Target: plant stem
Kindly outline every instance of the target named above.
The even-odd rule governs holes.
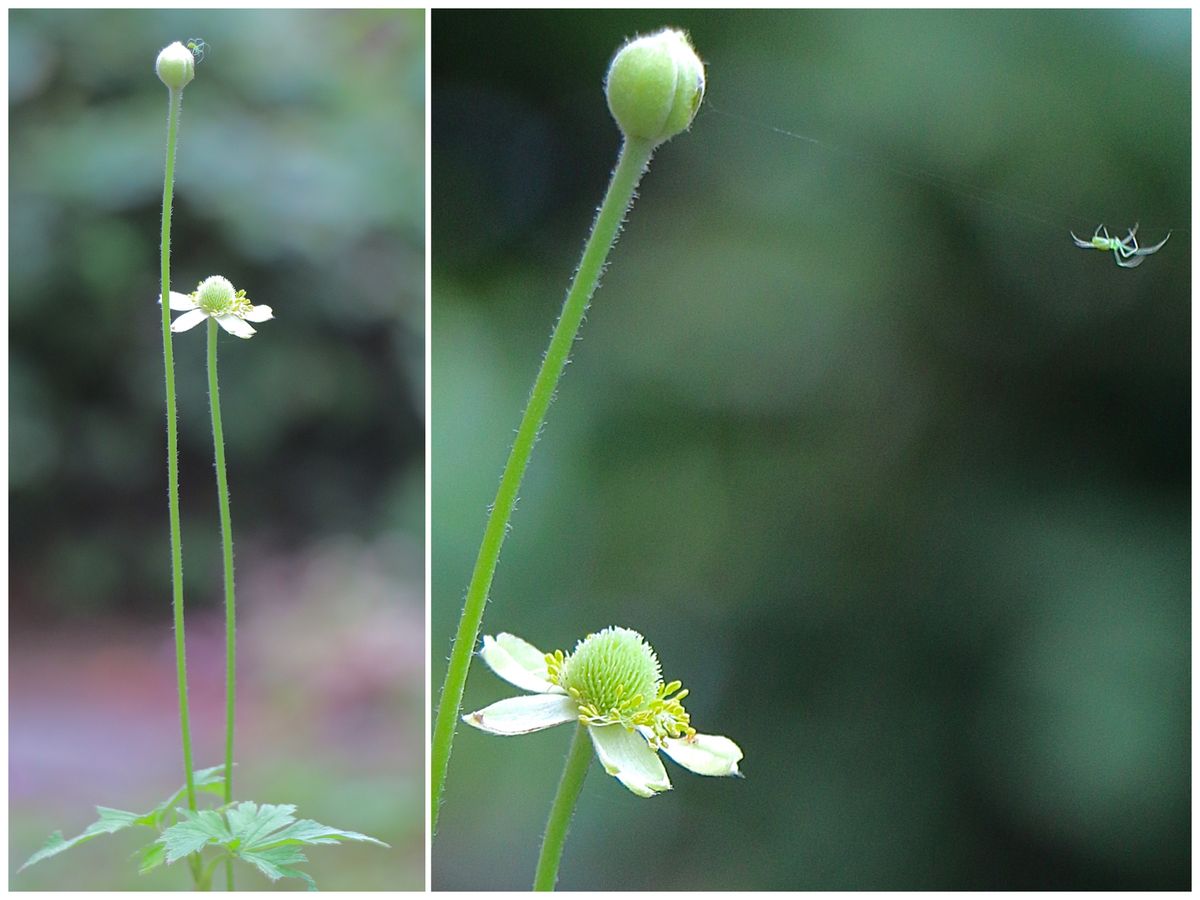
[[[586,725],[579,724],[576,728],[549,816],[537,865],[533,889],[537,891],[554,891],[564,844],[572,815],[592,758],[592,748]]]
[[[161,256],[163,345],[166,389],[168,488],[172,573],[173,605],[179,708],[187,801],[189,810],[196,810],[196,804],[190,731],[183,606],[182,557],[179,502],[178,446],[175,384],[169,302],[170,288],[170,233],[177,134],[182,102],[182,90],[171,89],[169,93],[168,135],[162,211]]]
[[[223,551],[225,608],[226,692],[226,725],[224,787],[224,804],[230,804],[233,798],[233,761],[236,689],[236,613],[232,533],[223,433],[220,406],[217,359],[218,326],[215,320],[208,318],[208,360],[209,392]],[[233,860],[228,858],[225,862],[227,890],[234,890]]]
[[[192,812],[197,809],[194,780],[188,696],[183,598],[181,530],[179,504],[178,445],[176,399],[169,298],[170,294],[170,236],[177,134],[182,104],[182,89],[169,89],[169,102],[166,159],[161,222],[161,304],[166,405],[169,522],[172,566],[172,593],[178,699],[186,794],[188,807]],[[194,879],[199,883],[198,856],[193,855],[190,861]]]
[[[225,863],[227,873],[232,863],[232,858],[227,854],[215,857],[204,866],[202,871],[198,890],[211,890],[212,879],[217,865],[222,861]]]
[[[470,662],[499,556],[528,462],[591,298],[596,289],[609,252],[616,241],[622,221],[633,200],[637,186],[655,149],[649,141],[626,140],[564,304],[520,423],[488,520],[465,600],[440,699],[431,748],[431,833],[435,831],[444,783]]]

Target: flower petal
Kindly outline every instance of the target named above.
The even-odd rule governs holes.
[[[185,312],[174,321],[171,326],[172,332],[179,333],[189,330],[208,318],[208,314],[200,309],[194,309]]]
[[[479,711],[463,716],[463,721],[482,730],[499,735],[518,735],[542,730],[577,719],[579,714],[577,704],[566,695],[550,694],[536,694],[505,699],[497,702]]]
[[[744,756],[738,745],[726,737],[700,734],[695,734],[688,738],[668,739],[662,750],[678,764],[698,774],[712,776],[741,776],[737,764]]]
[[[564,694],[563,690],[549,681],[545,656],[540,650],[522,639],[506,632],[494,636],[485,636],[479,655],[497,675],[506,681],[526,691],[545,694]]]
[[[615,777],[632,792],[641,797],[651,797],[657,793],[672,789],[669,778],[655,751],[651,749],[644,738],[636,731],[628,731],[620,724],[588,727],[598,757],[606,772]]]
[[[246,321],[258,323],[264,322],[273,318],[273,312],[270,306],[266,305],[257,305],[250,308],[243,316]]]
[[[230,314],[226,314],[215,317],[220,326],[229,333],[240,338],[247,339],[256,333],[256,330],[237,316]]]
[[[191,295],[171,291],[169,294],[169,309],[177,311],[185,311],[197,308],[197,304]],[[161,307],[161,293],[156,301]]]

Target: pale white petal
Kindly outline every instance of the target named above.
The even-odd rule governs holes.
[[[648,797],[671,789],[669,778],[655,751],[651,749],[644,738],[635,731],[628,731],[620,724],[588,727],[599,760],[607,773],[614,776],[632,792],[641,797]]]
[[[197,309],[193,309],[185,312],[172,322],[171,331],[178,333],[186,331],[194,327],[209,317],[203,310]]]
[[[251,306],[251,309],[242,316],[246,321],[258,323],[264,322],[273,318],[273,312],[270,306],[266,305]]]
[[[482,710],[463,716],[463,721],[482,730],[501,735],[518,735],[542,730],[578,719],[578,709],[576,703],[567,696],[558,694],[539,694],[510,698],[496,702]]]
[[[231,314],[224,314],[226,315],[217,316],[216,320],[221,327],[229,333],[240,338],[248,339],[256,333],[255,329],[238,317]]]
[[[173,291],[169,293],[169,309],[176,311],[185,311],[194,309],[198,306],[191,295],[183,294]],[[161,307],[161,294],[156,300]]]
[[[564,694],[563,690],[549,681],[545,655],[535,647],[522,639],[507,633],[500,633],[494,637],[485,635],[480,656],[499,677],[524,690],[536,693],[551,693]]]
[[[739,776],[738,763],[744,756],[736,743],[726,737],[712,735],[696,734],[689,738],[668,739],[662,751],[682,766],[698,774],[713,776]]]

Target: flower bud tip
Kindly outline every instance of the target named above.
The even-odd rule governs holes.
[[[192,52],[180,42],[176,42],[163,49],[157,57],[156,66],[156,72],[161,81],[172,90],[181,90],[194,78],[195,70],[195,59]]]
[[[656,145],[666,141],[689,127],[703,99],[705,87],[704,65],[694,50],[686,33],[680,30],[668,28],[652,34],[634,38],[625,44],[614,57],[607,75],[605,89],[610,111],[626,137],[650,141]]]

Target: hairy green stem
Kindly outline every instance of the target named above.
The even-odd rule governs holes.
[[[166,393],[169,516],[172,565],[173,608],[180,721],[187,801],[189,810],[196,810],[188,698],[183,599],[181,530],[179,504],[178,445],[176,397],[169,302],[170,290],[170,236],[177,134],[182,104],[182,90],[170,89],[169,95],[168,134],[162,210],[161,243],[161,302]]]
[[[493,503],[465,599],[439,703],[431,747],[431,831],[435,830],[455,731],[472,654],[501,549],[529,459],[592,296],[595,291],[608,256],[655,148],[649,141],[628,139],[623,145],[604,200],[598,214],[535,381]]]
[[[219,863],[224,862],[228,873],[232,864],[232,858],[226,853],[213,858],[204,865],[198,886],[198,890],[210,890],[214,873],[216,868]]]
[[[169,524],[171,549],[173,612],[178,700],[187,805],[192,812],[197,809],[194,779],[188,695],[183,597],[181,529],[179,505],[178,445],[176,399],[170,309],[170,236],[177,134],[182,105],[182,89],[169,89],[169,103],[167,141],[161,225],[161,304],[166,406]],[[194,855],[190,860],[194,880],[200,884],[199,857]]]
[[[562,853],[571,818],[585,779],[592,756],[592,744],[585,725],[580,724],[576,727],[556,794],[550,812],[537,865],[533,889],[537,891],[553,891],[556,883]]]
[[[231,804],[233,797],[233,765],[236,689],[236,613],[232,530],[218,379],[217,351],[218,325],[214,319],[208,318],[208,360],[209,392],[220,521],[223,550],[225,608],[226,692],[226,723],[224,785],[224,804]],[[225,863],[227,890],[234,891],[233,859],[227,859]]]

